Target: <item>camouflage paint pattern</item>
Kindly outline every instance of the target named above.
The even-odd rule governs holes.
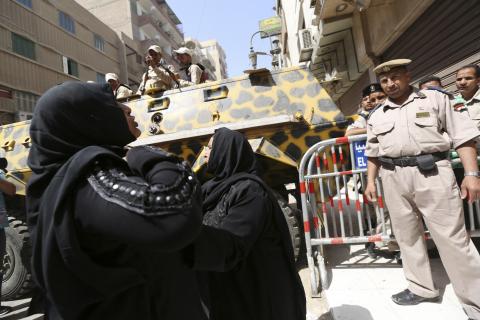
[[[343,136],[346,127],[352,120],[344,117],[328,94],[309,70],[301,67],[293,67],[278,71],[253,74],[159,93],[124,100],[123,103],[131,108],[142,134],[134,145],[150,144],[159,146],[186,159],[193,164],[213,132],[212,128],[222,126],[231,127],[245,133],[249,139],[263,139],[262,147],[257,148],[258,152],[287,166],[298,164],[304,152],[315,143],[325,139]],[[0,126],[0,143],[9,162],[8,169],[12,175],[26,183],[31,173],[26,163],[30,146],[29,131],[29,121]]]

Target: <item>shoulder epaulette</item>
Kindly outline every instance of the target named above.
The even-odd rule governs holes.
[[[425,90],[437,91],[442,93],[450,97],[451,98],[453,98],[453,94],[452,93],[447,91],[442,88],[436,87],[429,87]]]
[[[384,106],[384,104],[382,103],[378,105],[371,110],[370,110],[367,118],[366,118],[367,120],[370,119],[370,118],[375,111]]]

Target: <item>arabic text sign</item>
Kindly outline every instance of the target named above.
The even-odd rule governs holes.
[[[269,36],[277,35],[281,34],[282,26],[282,22],[280,17],[275,16],[270,18],[264,19],[259,21],[259,30],[263,31],[261,34],[261,38],[265,38]]]
[[[366,141],[355,141],[357,142],[353,142],[353,149],[355,161],[355,168],[358,169],[363,169],[367,168],[367,157],[365,154],[366,145]]]

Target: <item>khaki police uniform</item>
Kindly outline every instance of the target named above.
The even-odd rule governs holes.
[[[425,240],[423,226],[420,215],[424,218],[427,227],[438,248],[440,256],[456,293],[470,318],[480,319],[480,256],[465,230],[462,200],[448,159],[436,161],[436,169],[426,174],[422,173],[417,166],[403,166],[395,165],[388,168],[382,163],[380,174],[383,184],[386,204],[389,208],[396,238],[401,249],[404,272],[409,285],[408,289],[417,295],[428,298],[436,297],[439,293],[433,282]],[[441,133],[447,132],[455,148],[479,136],[480,132],[469,119],[466,111],[460,109],[454,110],[451,106],[448,96],[434,90],[412,91],[407,100],[400,106],[388,100],[369,115],[367,127],[367,143],[366,156],[375,158],[384,157],[395,158],[434,153],[438,156],[450,149],[450,143]]]
[[[464,102],[464,103],[467,108],[470,117],[475,123],[480,130],[480,89],[479,87],[474,95],[470,100]]]

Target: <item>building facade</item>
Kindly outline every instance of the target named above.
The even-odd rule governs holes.
[[[30,119],[35,104],[39,96],[48,89],[56,84],[70,80],[75,80],[103,82],[105,73],[112,72],[121,73],[121,69],[126,69],[124,53],[121,49],[121,41],[115,32],[73,0],[58,1],[10,0],[2,0],[0,4],[0,69],[0,120],[2,124],[17,121]]]
[[[456,90],[454,83],[456,70],[462,65],[480,62],[480,33],[476,32],[480,29],[480,2],[476,0],[451,1],[447,0],[355,0],[351,1],[339,0],[315,0],[299,2],[292,0],[277,0],[277,12],[285,22],[282,37],[285,59],[291,65],[307,63],[317,77],[322,81],[332,97],[345,114],[352,114],[356,112],[359,102],[362,88],[376,80],[372,70],[375,65],[388,60],[398,58],[408,58],[413,60],[410,68],[414,85],[425,76],[435,75],[440,77],[446,89],[453,92]],[[305,29],[310,36],[310,45],[306,47],[301,35],[305,34]],[[300,58],[302,50],[306,55],[306,59]]]
[[[226,55],[223,49],[219,43],[215,40],[200,41],[201,51],[206,55],[210,57],[213,65],[215,68],[215,75],[217,80],[224,79],[228,78],[228,70],[226,62]]]
[[[177,70],[179,66],[172,56],[172,50],[181,46],[184,41],[184,37],[181,22],[165,0],[75,0],[118,33],[119,36],[133,39],[133,43],[125,44],[126,55],[129,60],[138,60],[143,63],[144,56],[148,47],[154,44],[158,45],[162,48],[164,63],[173,65]],[[131,74],[135,76],[128,79],[128,83],[134,87],[138,86],[142,74],[145,70],[147,66],[143,65],[140,69],[131,68]]]
[[[209,76],[208,80],[219,80],[226,79],[228,76],[227,72],[226,55],[223,49],[217,41],[215,40],[198,41],[197,39],[189,38],[185,38],[185,46],[192,50],[194,55],[193,60],[195,62],[201,63],[205,68]]]

